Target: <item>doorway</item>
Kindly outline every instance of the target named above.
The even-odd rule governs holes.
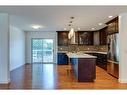
[[[32,41],[32,63],[53,63],[54,61],[54,60],[53,56],[54,58],[53,54],[54,55],[53,40],[54,39],[49,39],[37,38],[33,38]]]

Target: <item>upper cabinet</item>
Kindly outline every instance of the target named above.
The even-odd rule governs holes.
[[[100,45],[100,38],[99,35],[100,37],[100,32],[98,31],[94,31],[93,33],[93,37],[94,45]]]
[[[117,17],[112,20],[106,23],[108,25],[107,32],[109,34],[111,34],[119,32],[118,21],[118,17]]]
[[[70,32],[67,31],[57,31],[58,42],[58,46],[68,46],[70,44],[86,45],[93,45],[93,31],[79,31],[75,32],[75,35],[73,39],[69,39],[68,37],[68,33]]]
[[[106,27],[104,28],[99,30],[100,35],[99,33],[100,37],[100,45],[106,45],[107,43],[107,33],[108,27]]]
[[[79,40],[78,38],[79,42],[79,45],[93,45],[93,31],[78,31],[79,38],[78,36]]]
[[[68,39],[68,33],[70,32],[66,31],[57,31],[57,35],[58,39],[57,37],[58,42],[58,46],[67,46],[69,44]]]
[[[118,21],[118,17],[117,17],[112,20],[106,23],[107,25],[108,26],[104,28],[97,31],[79,31],[75,32],[72,38],[70,40],[68,37],[69,31],[57,31],[58,41],[58,46],[68,46],[70,44],[86,45],[107,45],[107,36],[111,34],[119,32]]]

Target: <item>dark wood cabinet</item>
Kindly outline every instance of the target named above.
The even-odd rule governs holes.
[[[68,37],[68,33],[70,32],[66,31],[57,31],[57,36],[58,42],[58,46],[67,46],[69,44]]]
[[[100,45],[106,45],[107,43],[107,27],[104,28],[99,30],[100,34]]]
[[[78,31],[79,38],[78,36],[79,40],[78,38],[79,42],[79,45],[93,45],[93,31]]]
[[[68,46],[69,44],[73,44],[86,45],[93,45],[93,31],[79,31],[75,32],[75,43],[71,43],[71,40],[68,39],[68,33],[70,32],[66,31],[57,31],[58,41],[58,46]]]
[[[109,34],[118,33],[119,32],[118,21],[118,17],[117,17],[112,20],[106,23],[108,26],[107,33]]]
[[[96,78],[96,69],[95,71],[96,67],[96,58],[71,58],[72,67],[74,71],[74,73],[79,83],[80,82],[93,82]]]
[[[104,69],[105,70],[107,70],[107,54],[95,53],[86,53],[97,57],[96,64],[98,66]]]
[[[96,45],[100,45],[100,31],[94,31],[93,34],[93,44]]]
[[[79,36],[78,32],[75,32],[75,44],[79,44],[78,41]]]
[[[97,57],[97,66],[98,66],[106,70],[107,70],[107,55],[105,54],[99,54],[98,52]]]

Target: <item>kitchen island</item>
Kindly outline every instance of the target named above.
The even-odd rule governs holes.
[[[97,57],[96,56],[92,56],[87,54],[79,53],[67,53],[68,58],[69,57],[72,68],[74,72],[74,74],[78,82],[93,82],[96,78],[96,59]]]

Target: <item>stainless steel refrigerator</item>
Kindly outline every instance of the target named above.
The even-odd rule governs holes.
[[[119,33],[115,33],[115,34],[108,35],[107,39],[108,49],[107,57],[108,61],[107,69],[108,73],[118,78],[119,74],[118,75],[119,69]]]

